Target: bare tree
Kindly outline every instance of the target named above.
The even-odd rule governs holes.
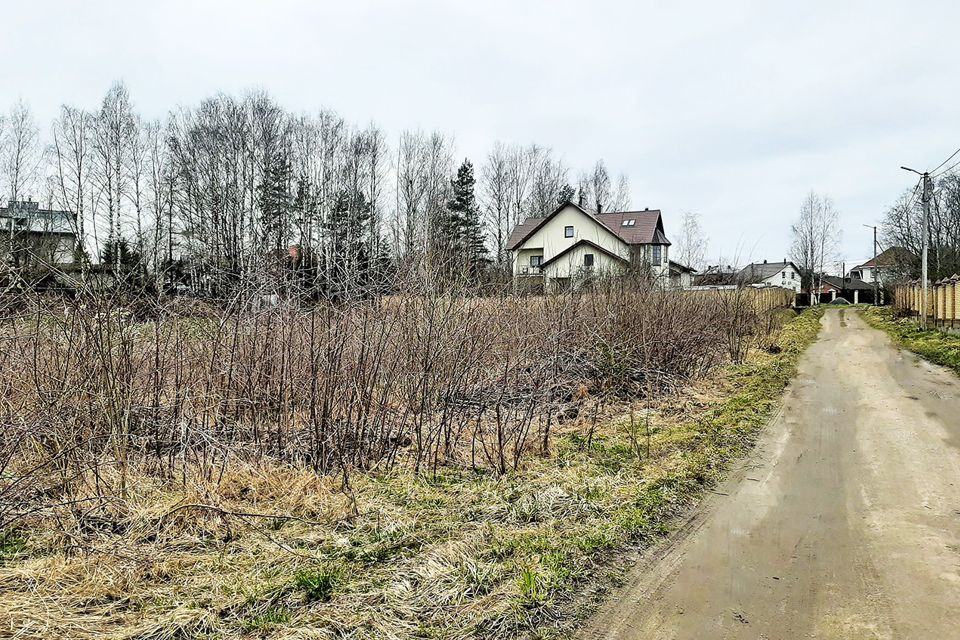
[[[427,173],[426,162],[426,147],[423,134],[419,132],[404,131],[400,136],[397,161],[395,231],[396,244],[395,251],[397,256],[403,259],[408,259],[424,248],[424,223]]]
[[[512,227],[510,221],[510,176],[508,151],[500,141],[494,143],[493,149],[489,152],[480,172],[480,197],[487,225],[493,238],[495,263],[502,268],[507,262],[507,243]]]
[[[609,211],[613,212],[620,211],[626,211],[630,210],[632,203],[628,177],[622,173],[618,177],[616,189],[609,207]]]
[[[587,207],[595,213],[604,213],[610,211],[610,207],[614,198],[612,193],[609,173],[602,158],[595,165],[592,171],[581,179],[581,192],[585,189],[584,198]]]
[[[835,255],[840,239],[839,214],[829,197],[819,195],[811,191],[802,203],[799,216],[791,228],[792,236],[791,257],[800,270],[804,289],[812,294],[816,288],[818,279],[823,275],[824,267]]]
[[[120,263],[121,213],[128,186],[128,175],[126,169],[126,162],[135,133],[135,124],[127,88],[121,83],[115,83],[108,92],[94,121],[93,140],[94,175],[100,190],[106,202],[108,230],[107,246],[112,252],[114,267],[119,267]]]
[[[707,249],[707,238],[700,224],[700,215],[689,211],[682,214],[681,223],[676,238],[676,250],[677,261],[685,265],[699,270],[703,268]]]
[[[76,213],[76,229],[78,250],[86,254],[86,232],[85,227],[87,198],[90,190],[91,170],[91,138],[92,116],[83,110],[64,105],[61,109],[59,118],[54,121],[52,133],[51,160],[54,166],[53,176],[55,183],[54,200],[60,208]]]
[[[41,160],[41,152],[39,140],[39,130],[28,106],[22,101],[18,101],[12,107],[6,119],[0,146],[0,169],[7,196],[12,200],[18,200],[31,195],[30,191],[36,188]]]

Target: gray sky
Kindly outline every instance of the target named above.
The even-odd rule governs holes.
[[[393,138],[404,128],[438,129],[456,136],[459,153],[480,163],[493,141],[545,144],[578,171],[602,156],[612,171],[629,174],[635,207],[663,208],[668,235],[684,209],[700,213],[711,242],[711,258],[780,259],[789,253],[789,225],[810,189],[832,196],[842,215],[843,253],[848,265],[870,255],[872,232],[860,225],[879,221],[884,209],[916,181],[897,167],[933,168],[959,146],[960,51],[955,42],[960,2],[698,2],[694,3],[531,1],[240,1],[33,1],[5,3],[0,31],[0,108],[22,96],[45,129],[61,103],[95,108],[113,80],[124,79],[139,112],[159,118],[177,104],[194,104],[213,93],[265,88],[284,106],[302,112],[329,106],[359,125],[374,120]]]

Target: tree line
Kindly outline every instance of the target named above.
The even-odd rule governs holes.
[[[933,281],[960,273],[960,177],[952,173],[947,173],[934,179],[929,210],[928,274]],[[922,253],[922,222],[923,218],[921,186],[905,190],[886,211],[881,227],[883,248],[900,247],[908,250],[910,262],[904,265],[903,276],[915,279],[921,276],[920,257]]]
[[[49,207],[76,213],[77,265],[96,265],[144,285],[168,289],[179,285],[216,294],[239,289],[275,292],[296,284],[321,295],[352,297],[383,286],[398,269],[425,269],[439,277],[467,277],[482,282],[509,276],[508,239],[513,227],[528,217],[542,217],[568,199],[597,212],[629,209],[631,196],[625,175],[613,179],[602,159],[589,170],[575,174],[548,146],[494,143],[478,168],[467,158],[459,162],[452,137],[441,132],[402,131],[392,143],[377,125],[357,126],[329,109],[310,115],[292,113],[260,90],[237,96],[218,94],[192,106],[175,107],[163,121],[144,118],[135,109],[126,86],[116,82],[94,110],[64,104],[45,136],[26,104],[18,101],[0,121],[0,188],[8,200],[34,199]]]

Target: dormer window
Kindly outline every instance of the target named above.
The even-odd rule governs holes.
[[[622,222],[622,226],[625,227],[630,227],[635,226],[636,219],[624,219]]]

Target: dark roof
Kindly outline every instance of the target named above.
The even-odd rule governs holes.
[[[693,268],[674,261],[669,259],[669,266],[670,270],[681,272],[695,273],[698,271]]]
[[[529,218],[514,228],[507,242],[507,248],[512,252],[549,221],[569,205],[596,221],[616,237],[631,245],[640,244],[670,244],[664,232],[660,210],[650,210],[626,212],[615,212],[599,214],[593,214],[569,201],[562,204],[548,216],[541,218]],[[623,226],[623,220],[636,220],[633,226]]]
[[[873,291],[874,285],[869,284],[859,279],[850,277],[844,278],[837,276],[824,275],[820,277],[825,285],[840,291],[849,290],[868,290]]]
[[[792,266],[794,270],[799,271],[795,264],[789,261],[784,261],[780,262],[771,262],[753,263],[746,266],[737,274],[738,281],[744,284],[754,284],[759,283],[775,275],[787,266]]]
[[[581,246],[588,246],[598,251],[599,252],[626,263],[630,262],[622,257],[587,239],[581,239],[566,249],[541,264],[541,269],[554,262],[575,249]]]
[[[616,212],[597,214],[593,216],[614,232],[620,238],[629,244],[670,244],[664,233],[661,214],[661,210],[644,210],[642,211]],[[631,226],[623,226],[625,220],[635,220],[635,224]]]
[[[533,218],[531,217],[516,225],[512,231],[507,242],[507,248],[512,251],[536,230],[547,218]]]
[[[693,276],[693,283],[698,286],[713,286],[732,285],[737,283],[737,271],[729,266],[715,265],[717,266],[708,266],[704,271]]]
[[[697,286],[725,286],[738,284],[737,274],[728,273],[706,273],[694,276],[693,284]]]
[[[890,247],[871,259],[852,269],[858,269],[863,267],[886,266],[893,266],[912,263],[916,258],[911,252],[904,248],[900,247]]]

